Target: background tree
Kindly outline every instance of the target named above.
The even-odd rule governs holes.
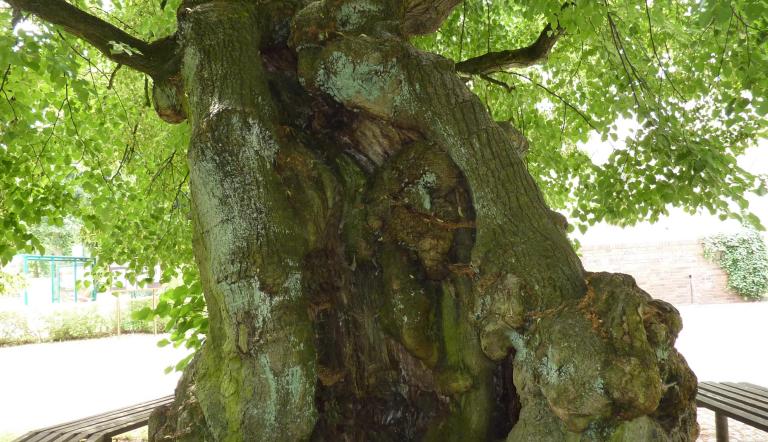
[[[585,272],[565,236],[566,222],[543,203],[567,209],[581,225],[601,220],[625,223],[656,218],[672,205],[741,217],[747,192],[764,192],[765,183],[738,167],[734,158],[765,132],[766,7],[761,1],[709,2],[554,2],[442,0],[136,1],[9,0],[0,17],[8,25],[0,35],[0,165],[1,258],[40,247],[28,226],[70,215],[81,220],[101,262],[129,262],[136,275],[160,263],[165,281],[182,271],[185,283],[159,309],[177,317],[177,341],[209,328],[204,344],[182,378],[174,406],[154,414],[150,430],[155,440],[415,440],[689,440],[695,435],[695,378],[673,346],[681,321],[673,307],[650,298],[627,276]],[[594,133],[618,147],[605,164],[595,165],[576,147]],[[628,121],[637,128],[627,140],[618,140],[619,125]]]

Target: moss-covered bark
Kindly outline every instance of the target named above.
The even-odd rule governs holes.
[[[696,435],[694,396],[697,381],[673,346],[681,321],[673,307],[653,300],[624,275],[586,274],[563,233],[561,220],[549,211],[521,159],[525,141],[512,129],[498,125],[455,73],[451,61],[417,51],[407,42],[407,33],[431,27],[452,3],[397,0],[264,1],[260,2],[188,1],[179,9],[182,81],[156,89],[156,103],[164,115],[187,116],[194,130],[189,155],[196,253],[210,314],[210,336],[179,384],[175,404],[154,414],[150,431],[154,440],[478,441],[491,440],[689,440]],[[431,11],[418,27],[413,20],[418,11]]]

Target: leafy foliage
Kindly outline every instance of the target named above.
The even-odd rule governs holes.
[[[26,279],[22,275],[4,272],[0,269],[0,296],[14,296],[18,295],[19,291],[25,287],[26,283]]]
[[[155,330],[155,326],[157,326],[157,332],[162,333],[166,330],[166,321],[159,320],[153,321],[153,317],[145,319],[137,319],[138,312],[145,310],[143,309],[151,310],[152,298],[140,298],[138,299],[131,299],[127,304],[128,312],[125,314],[121,314],[121,324],[120,322],[121,333],[153,333]]]
[[[16,252],[42,252],[60,247],[45,243],[51,230],[64,228],[71,219],[82,225],[82,238],[102,265],[93,268],[100,287],[111,287],[114,276],[104,270],[109,263],[125,263],[130,267],[125,277],[132,283],[149,282],[160,268],[160,282],[170,282],[183,266],[192,263],[186,157],[187,125],[170,126],[159,120],[149,102],[149,81],[141,74],[116,66],[86,44],[45,23],[29,19],[9,31],[12,11],[0,5],[0,51],[0,220],[0,262],[8,262]],[[162,10],[143,1],[114,1],[114,10],[106,11],[101,1],[85,1],[78,5],[148,40],[172,33],[175,25],[175,8],[179,2],[171,2]]]
[[[728,275],[728,287],[747,300],[761,300],[768,291],[768,249],[761,235],[752,229],[734,234],[727,235],[723,234],[704,239],[704,249],[705,257],[719,264]]]
[[[65,216],[61,225],[49,224],[47,218],[43,217],[40,224],[29,226],[29,231],[38,239],[45,254],[52,255],[70,255],[73,245],[77,244],[81,241],[80,234],[81,226],[77,219],[70,216]]]
[[[166,322],[166,329],[171,331],[169,338],[157,342],[160,347],[172,344],[176,347],[183,345],[190,349],[199,349],[203,342],[208,329],[208,321],[202,289],[197,270],[194,266],[184,266],[182,273],[183,277],[181,283],[176,287],[163,293],[157,306],[154,310],[148,306],[137,311],[132,315],[134,319],[141,321],[148,321],[158,317]],[[169,367],[169,372],[172,368],[181,371],[192,358],[186,358],[173,367]]]
[[[701,208],[759,226],[759,219],[741,212],[749,206],[745,197],[747,192],[766,193],[765,177],[754,176],[738,166],[735,158],[766,133],[768,85],[762,73],[768,71],[768,5],[759,0],[688,2],[580,2],[564,8],[561,1],[466,0],[438,33],[420,40],[419,45],[456,60],[531,44],[547,23],[559,23],[566,31],[543,66],[468,78],[476,93],[483,98],[497,119],[511,121],[531,140],[528,164],[554,208],[568,209],[574,221],[586,225],[602,221],[627,225],[642,220],[656,220],[674,206],[693,212]],[[610,153],[604,161],[592,161],[581,145],[602,140]]]

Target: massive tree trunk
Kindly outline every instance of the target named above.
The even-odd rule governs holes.
[[[456,74],[453,62],[411,47],[407,35],[433,31],[458,0],[295,0],[291,1],[186,1],[179,10],[181,74],[155,86],[155,102],[161,115],[172,122],[187,117],[193,129],[189,155],[196,257],[200,269],[210,317],[210,335],[178,385],[175,404],[153,414],[150,432],[153,440],[216,441],[398,441],[691,440],[697,434],[694,399],[696,379],[673,345],[682,323],[674,307],[648,297],[628,276],[585,272],[564,234],[562,218],[547,208],[522,159],[525,142],[514,129],[497,124]]]

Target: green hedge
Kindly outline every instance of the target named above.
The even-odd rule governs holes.
[[[0,346],[16,345],[45,342],[95,338],[116,335],[115,323],[116,313],[114,309],[105,313],[99,311],[96,305],[83,305],[75,307],[70,305],[37,318],[31,317],[23,311],[0,311]],[[121,305],[121,333],[153,333],[154,329],[152,320],[141,320],[135,319],[136,313],[151,306],[151,298],[132,299]],[[167,320],[157,319],[157,332],[161,334],[165,331]]]
[[[0,346],[25,344],[39,342],[41,341],[40,336],[36,333],[30,325],[26,316],[20,313],[11,311],[0,311]]]
[[[53,341],[60,341],[93,338],[109,336],[115,332],[113,323],[99,314],[95,307],[60,310],[55,312],[44,318],[44,320],[47,324],[48,340]]]

